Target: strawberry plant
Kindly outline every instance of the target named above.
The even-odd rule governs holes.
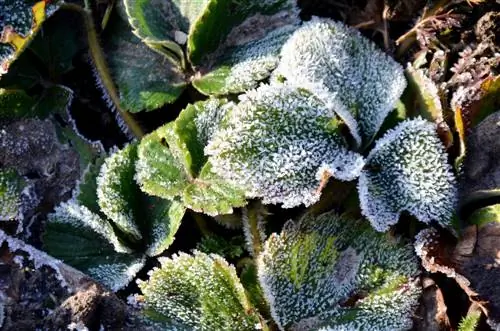
[[[475,91],[482,96],[449,110],[444,89],[457,83],[436,72],[443,55],[436,51],[427,70],[427,53],[418,54],[405,67],[358,30],[334,19],[315,17],[304,21],[294,0],[239,1],[227,0],[125,0],[114,3],[4,0],[0,20],[0,149],[6,156],[0,163],[0,220],[9,230],[0,237],[13,252],[19,250],[19,238],[29,240],[31,224],[42,214],[41,248],[58,261],[76,268],[117,295],[126,296],[141,328],[166,330],[411,330],[426,294],[423,270],[444,272],[462,281],[461,274],[478,275],[459,257],[433,258],[454,249],[434,247],[444,232],[454,239],[459,252],[463,221],[485,225],[497,209],[478,209],[471,219],[463,210],[497,197],[495,189],[464,194],[464,176],[475,177],[470,172],[467,135],[495,110],[498,77],[485,79]],[[78,124],[91,116],[72,111],[74,95],[87,95],[88,84],[73,81],[74,62],[83,57],[107,110],[112,110],[125,136],[115,147],[86,139]],[[80,25],[62,31],[61,13],[73,15]],[[481,316],[476,309],[462,319],[461,326],[478,325]],[[460,98],[454,95],[452,105],[458,106]],[[46,199],[55,191],[60,193],[57,198]],[[94,108],[92,99],[82,107]],[[53,46],[66,39],[66,47]],[[380,28],[387,45],[387,31]]]

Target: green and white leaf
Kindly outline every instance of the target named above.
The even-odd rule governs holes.
[[[246,296],[245,291],[238,278],[234,267],[229,265],[224,259],[217,255],[209,255],[196,251],[193,256],[181,253],[170,258],[160,258],[161,267],[153,270],[148,281],[139,283],[144,299],[146,317],[163,324],[166,330],[211,330],[244,331],[262,329],[261,318],[251,304]]]
[[[278,66],[281,48],[288,38],[298,26],[286,25],[277,28],[262,36],[258,35],[259,39],[252,39],[232,45],[224,45],[214,54],[209,67],[204,67],[199,70],[192,81],[193,85],[201,92],[208,95],[223,95],[240,93],[253,88],[257,87],[259,82],[269,77],[274,69]],[[255,22],[256,25],[262,22]]]
[[[90,212],[86,207],[70,202],[58,206],[53,214],[49,215],[43,239],[44,243],[44,248],[49,254],[86,273],[114,291],[121,289],[127,285],[144,265],[144,258],[137,254],[133,254],[132,250],[126,246],[116,234],[110,223],[99,216]]]
[[[237,187],[244,187],[248,198],[262,198],[265,204],[283,204],[283,208],[290,208],[303,204],[308,206],[318,201],[321,193],[319,189],[324,178],[330,176],[345,181],[354,180],[359,174],[364,164],[362,156],[354,152],[348,151],[346,143],[339,132],[335,113],[331,110],[319,99],[305,90],[283,85],[277,86],[264,85],[241,96],[240,103],[229,110],[220,127],[205,149],[215,173],[232,183]]]
[[[181,112],[177,120],[161,127],[142,139],[138,149],[139,159],[136,165],[136,179],[146,193],[167,199],[173,199],[179,197],[185,206],[197,211],[212,215],[232,213],[233,207],[240,207],[246,204],[246,199],[240,188],[231,185],[212,172],[211,165],[203,153],[203,149],[222,117],[233,104],[224,100],[210,99],[204,102],[199,102],[189,106]]]
[[[184,58],[184,53],[181,46],[187,42],[187,38],[191,25],[206,8],[210,0],[125,0],[124,2],[129,22],[133,29],[134,34],[150,47],[156,50],[171,52],[180,60]]]
[[[24,185],[24,180],[19,176],[15,170],[9,169],[0,169],[0,221],[8,221],[22,218],[21,196]]]
[[[451,167],[448,163],[448,158],[443,146],[437,135],[435,124],[419,118],[411,120],[406,120],[380,138],[366,159],[366,166],[359,177],[358,188],[362,212],[368,219],[377,231],[385,231],[392,225],[397,223],[402,211],[406,211],[421,221],[426,223],[436,221],[443,226],[449,225],[457,202],[457,193],[456,180]]]
[[[248,27],[254,29],[265,29],[273,23],[280,24],[297,23],[299,11],[295,1],[291,0],[267,0],[263,1],[243,0],[237,2],[230,0],[209,0],[206,5],[203,11],[192,24],[189,33],[187,43],[188,58],[194,66],[199,66],[205,64],[212,54],[217,52],[223,43],[232,44],[228,40],[241,40],[253,34],[251,30],[243,31],[238,31],[238,26]],[[265,34],[259,37],[254,35],[253,40],[261,39]],[[246,35],[241,33],[246,31]]]
[[[55,12],[63,1],[56,1],[47,2],[43,1],[5,0],[0,3],[0,13],[2,13],[0,20],[0,77],[7,72],[10,65],[13,61],[17,59],[30,43],[41,28],[43,22]]]
[[[346,219],[331,212],[315,217],[307,215],[296,223],[289,221],[280,234],[272,234],[265,244],[264,249],[258,260],[258,270],[260,282],[264,290],[264,294],[270,306],[272,317],[281,330],[330,330],[397,330],[410,329],[412,325],[412,314],[418,303],[420,288],[414,281],[419,273],[419,265],[411,246],[405,245],[395,239],[376,232],[365,221]]]
[[[163,55],[152,50],[142,43],[140,39],[132,33],[127,23],[115,17],[114,23],[109,28],[109,37],[105,39],[104,46],[112,77],[118,89],[121,105],[126,111],[137,112],[144,110],[153,110],[176,100],[187,84],[179,63],[174,63]]]
[[[142,235],[136,220],[142,216],[140,212],[140,202],[141,191],[134,181],[135,169],[135,163],[137,159],[137,144],[131,144],[107,158],[101,168],[97,181],[97,190],[98,202],[101,211],[119,227],[121,231],[137,240],[142,239]]]
[[[137,159],[137,144],[131,144],[106,159],[97,158],[94,164],[88,167],[71,200],[58,206],[50,216],[44,235],[44,246],[50,254],[79,269],[93,277],[115,291],[127,285],[144,265],[146,257],[159,255],[171,245],[182,220],[185,209],[180,203],[148,196],[141,192],[134,180],[134,165]]]
[[[313,18],[297,30],[282,48],[280,64],[273,74],[274,80],[278,82],[286,81],[287,84],[307,88],[325,102],[329,108],[336,112],[347,125],[359,145],[368,145],[380,128],[385,118],[394,107],[406,86],[406,82],[402,67],[390,57],[378,49],[376,45],[355,30],[340,23],[327,19]]]

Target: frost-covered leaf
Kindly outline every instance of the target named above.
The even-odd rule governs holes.
[[[422,119],[418,118],[413,120],[407,120],[385,134],[377,143],[366,159],[366,166],[360,176],[358,186],[362,212],[368,219],[377,231],[385,231],[392,225],[397,223],[402,211],[407,211],[421,221],[427,223],[435,221],[444,226],[448,226],[456,206],[457,193],[456,180],[448,161],[448,157],[441,142],[437,136],[435,124]]]
[[[359,144],[368,145],[378,131],[386,117],[393,108],[406,86],[406,83],[402,67],[390,57],[378,49],[374,43],[362,36],[359,32],[340,23],[327,19],[314,18],[296,31],[282,48],[280,64],[273,74],[275,80],[308,89],[322,99],[330,108],[336,112],[348,126]],[[343,107],[339,105],[337,100],[341,101]]]
[[[126,246],[115,233],[110,223],[99,216],[91,212],[85,207],[70,202],[58,206],[53,214],[50,214],[44,235],[44,249],[51,255],[84,272],[111,289],[115,291],[127,285],[144,264],[143,258],[137,254],[131,254],[132,250]]]
[[[43,22],[55,12],[62,1],[10,0],[5,0],[0,3],[0,13],[3,13],[0,17],[0,77],[7,72],[10,65],[26,48],[40,29]]]
[[[177,56],[179,60],[184,58],[184,54],[180,45],[185,44],[192,24],[205,9],[210,0],[125,0],[124,2],[130,24],[133,28],[134,34],[138,36],[142,41],[155,50],[172,52]]]
[[[238,187],[234,187],[212,172],[212,167],[203,154],[203,148],[217,127],[226,110],[234,105],[224,100],[210,99],[208,101],[195,103],[182,111],[177,120],[161,127],[142,139],[138,149],[139,159],[136,165],[136,178],[142,189],[149,194],[167,199],[180,198],[185,206],[197,211],[212,215],[232,213],[232,207],[240,207],[246,204],[244,194]]]
[[[240,42],[252,36],[252,33],[248,31],[238,31],[238,26],[247,27],[254,30],[265,29],[268,25],[272,24],[267,21],[271,21],[275,24],[283,24],[283,22],[292,22],[297,20],[298,9],[294,0],[267,0],[263,1],[245,0],[241,0],[236,2],[231,0],[209,0],[206,4],[204,11],[197,18],[192,24],[188,35],[187,44],[188,57],[192,64],[196,66],[205,64],[212,54],[217,51],[221,44],[230,40],[234,40]],[[261,39],[263,35],[257,38],[253,36],[254,39]],[[248,23],[253,22],[253,26]]]
[[[22,216],[21,203],[21,193],[23,189],[24,185],[24,180],[17,174],[15,170],[9,169],[0,169],[0,221],[7,221],[17,219]]]
[[[210,330],[245,331],[262,329],[261,318],[252,306],[245,294],[244,289],[237,276],[234,267],[230,266],[224,259],[216,255],[208,255],[195,251],[193,256],[182,253],[175,255],[170,259],[164,258],[160,259],[161,268],[153,270],[148,281],[139,284],[144,297],[145,309],[146,316],[164,324],[165,329],[172,330]]]
[[[106,159],[98,158],[86,170],[70,202],[61,204],[49,218],[44,237],[45,248],[50,254],[87,273],[113,290],[121,289],[129,283],[144,265],[146,256],[155,256],[160,254],[170,246],[179,227],[184,214],[184,208],[180,203],[148,196],[141,192],[134,180],[134,165],[137,158],[137,144],[131,144]]]
[[[395,239],[374,231],[365,221],[342,218],[331,212],[315,217],[308,215],[296,223],[289,221],[280,234],[272,234],[265,244],[264,249],[258,260],[259,277],[274,320],[281,330],[397,330],[410,329],[412,325],[412,314],[418,303],[420,288],[415,281],[419,273],[417,260],[410,246],[404,245]]]
[[[135,222],[142,216],[140,212],[140,197],[141,193],[139,188],[134,181],[135,169],[135,163],[137,159],[137,144],[130,144],[121,150],[108,157],[101,168],[99,176],[97,180],[97,191],[98,201],[101,211],[119,227],[121,231],[132,236],[135,240],[139,240],[143,237],[140,232],[139,225]]]
[[[281,48],[291,34],[297,27],[293,25],[285,25],[270,32],[261,38],[234,45],[225,45],[215,54],[214,58],[210,60],[211,64],[208,68],[201,68],[192,81],[193,85],[202,93],[210,95],[222,95],[234,93],[240,93],[253,88],[257,87],[258,82],[263,80],[270,76],[271,72],[278,66]],[[259,22],[253,22],[258,26]]]
[[[140,39],[133,34],[126,22],[121,21],[119,17],[115,17],[114,24],[109,27],[109,36],[105,39],[104,46],[111,73],[119,93],[121,106],[126,110],[132,112],[138,112],[144,110],[154,110],[168,103],[174,102],[186,87],[185,75],[181,72],[180,63],[173,63],[164,56],[152,50],[142,43]]]
[[[319,200],[322,183],[331,176],[341,180],[353,180],[358,176],[364,163],[361,155],[347,150],[347,145],[339,132],[334,112],[326,107],[324,103],[307,91],[287,86],[272,86],[264,85],[239,97],[241,102],[230,110],[222,122],[221,127],[214,135],[205,150],[213,167],[214,172],[239,187],[245,187],[247,198],[263,198],[264,204],[273,204],[282,203],[284,208],[290,208],[303,204],[307,206]]]

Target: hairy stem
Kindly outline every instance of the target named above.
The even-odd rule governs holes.
[[[198,228],[203,236],[206,237],[210,236],[212,234],[207,225],[206,221],[204,217],[198,213],[191,211],[190,213],[192,217],[195,221],[197,225]]]
[[[121,108],[118,92],[111,76],[109,69],[105,60],[105,57],[99,42],[97,33],[90,8],[90,3],[86,0],[85,3],[85,8],[72,3],[66,3],[61,6],[62,9],[72,10],[81,14],[83,18],[86,32],[89,50],[94,66],[105,90],[116,110],[130,131],[135,137],[140,138],[144,136],[144,132],[140,126],[135,120],[132,115]]]
[[[262,244],[262,229],[264,218],[263,212],[266,212],[262,209],[264,208],[260,202],[255,202],[249,204],[244,215],[243,220],[243,225],[248,247],[253,257],[257,257],[261,253],[263,249]]]

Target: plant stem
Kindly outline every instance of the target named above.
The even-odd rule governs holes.
[[[72,3],[65,3],[60,8],[74,11],[80,13],[83,17],[85,28],[87,35],[88,46],[92,60],[98,75],[106,92],[117,111],[130,131],[135,137],[140,139],[144,134],[144,132],[140,126],[135,120],[131,114],[121,108],[119,96],[106,62],[104,54],[100,46],[97,33],[90,8],[89,0],[85,0],[85,8]]]
[[[448,5],[449,0],[440,0],[431,8],[425,6],[422,16],[416,24],[408,31],[401,36],[396,40],[396,44],[398,47],[396,54],[398,56],[402,55],[416,40],[417,32],[418,28],[433,18]]]
[[[203,216],[195,212],[191,211],[191,213],[190,213],[192,217],[195,221],[201,233],[204,237],[207,237],[211,235],[211,231],[208,228],[206,221],[203,217]]]
[[[243,219],[243,223],[245,234],[249,248],[254,258],[258,256],[261,252],[263,248],[262,247],[261,235],[262,235],[261,229],[263,218],[262,208],[264,208],[260,202],[255,202],[250,204],[246,209],[246,214]]]

